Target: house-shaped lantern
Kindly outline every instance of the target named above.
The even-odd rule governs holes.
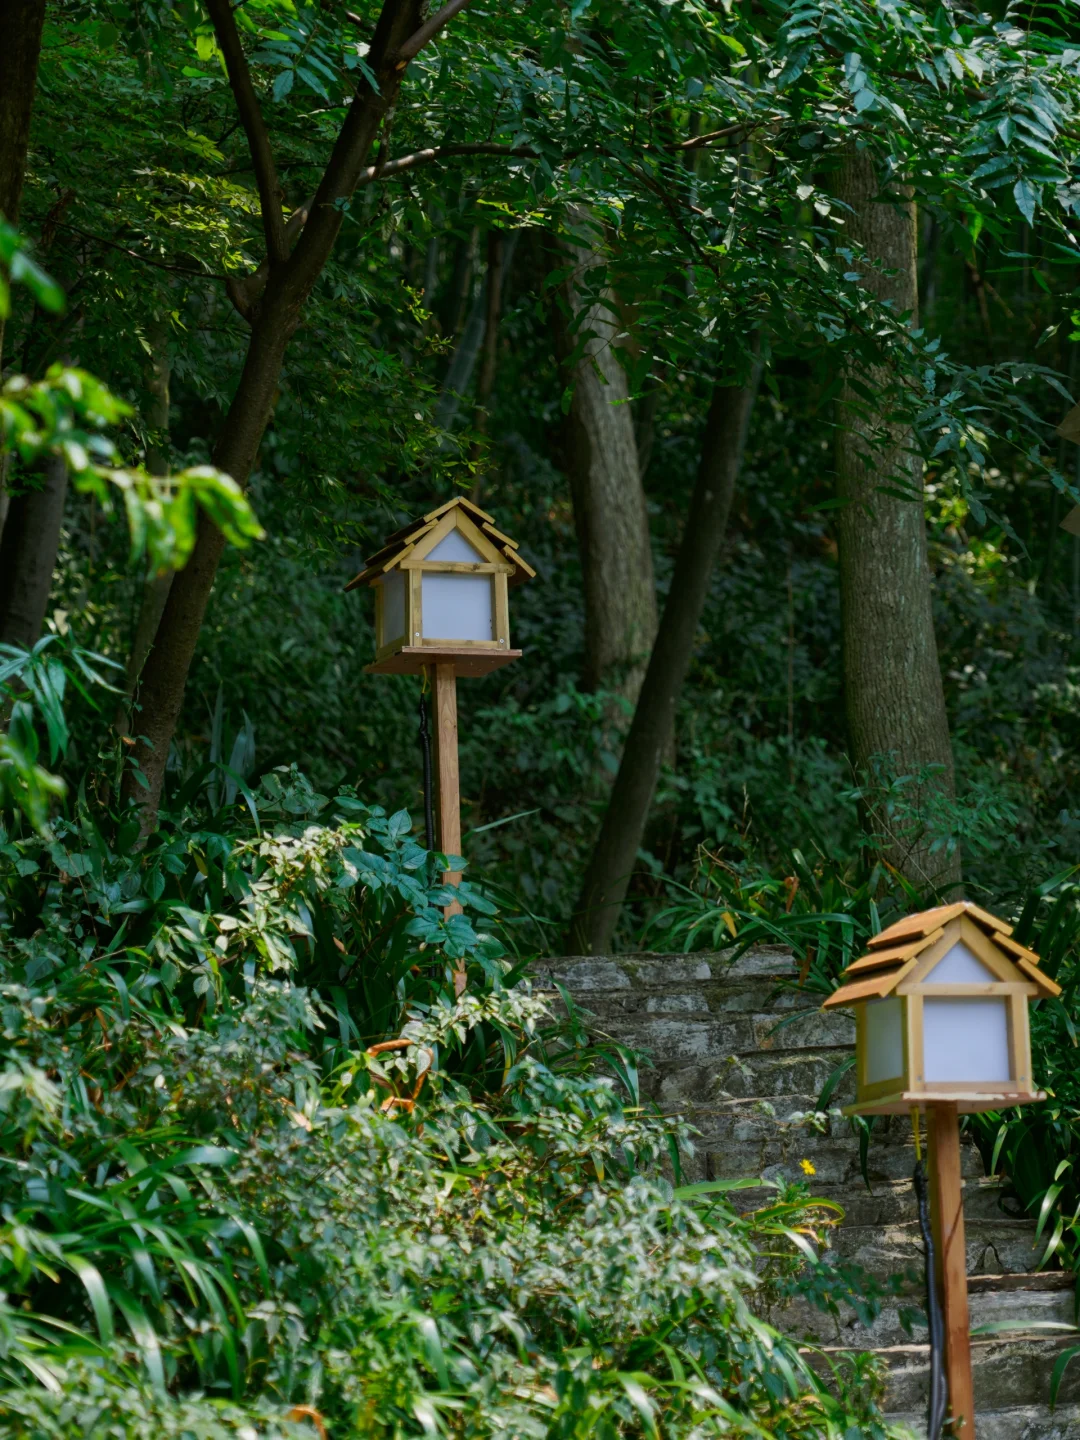
[[[458,676],[481,676],[521,655],[510,647],[508,589],[536,575],[518,552],[518,544],[496,528],[493,518],[466,498],[457,497],[397,531],[346,587],[347,591],[365,585],[375,590],[376,657],[369,672],[418,674],[427,666],[451,661]]]
[[[1038,968],[1038,956],[1011,938],[1012,927],[969,902],[958,902],[906,917],[872,938],[869,951],[845,970],[840,988],[825,1002],[825,1009],[851,1007],[856,1017],[857,1100],[846,1113],[899,1113],[938,1102],[955,1105],[958,1113],[990,1110],[1046,1098],[1033,1088],[1028,1012],[1031,1000],[1060,994],[1060,988]]]

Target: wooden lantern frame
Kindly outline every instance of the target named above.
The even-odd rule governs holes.
[[[349,590],[366,584],[375,590],[376,653],[374,663],[366,667],[370,673],[418,673],[435,664],[452,662],[457,675],[480,676],[519,657],[522,651],[511,649],[508,594],[511,587],[536,574],[518,553],[518,543],[496,528],[492,517],[464,497],[456,497],[397,532],[345,588]],[[425,574],[483,575],[491,577],[493,633],[491,640],[425,636],[423,620],[423,578]],[[385,582],[395,572],[402,576],[404,624],[401,633],[388,637],[385,625]],[[428,557],[445,538],[457,531],[481,558],[477,562],[432,560]]]
[[[1038,968],[1038,956],[1011,938],[1012,927],[969,902],[959,902],[904,918],[871,940],[869,952],[854,962],[844,973],[842,986],[824,1003],[827,1009],[851,1007],[856,1019],[856,1103],[845,1110],[846,1114],[891,1114],[938,1102],[954,1105],[961,1114],[1026,1103],[1046,1097],[1033,1088],[1028,1008],[1032,999],[1060,994],[1060,988]],[[996,998],[1007,1002],[1009,1081],[929,1082],[924,1078],[924,1001],[931,998],[977,999]],[[868,1080],[867,1007],[871,1001],[894,998],[899,1002],[902,1074],[873,1081]],[[995,978],[981,983],[933,982],[933,972],[959,942],[963,944]]]
[[[970,902],[959,902],[905,917],[870,940],[868,953],[846,968],[840,988],[825,1002],[825,1009],[853,1008],[856,1020],[857,1102],[844,1110],[849,1115],[912,1113],[918,1135],[918,1110],[926,1112],[930,1206],[934,1240],[934,1276],[928,1278],[940,1301],[944,1338],[944,1363],[953,1431],[975,1440],[975,1409],[972,1373],[959,1115],[1044,1100],[1044,1094],[1033,1089],[1028,1008],[1033,999],[1060,995],[1060,987],[1040,970],[1037,955],[1012,938],[1012,927]],[[1009,1081],[926,1082],[924,1060],[925,1001],[934,997],[975,1000],[993,998],[1006,1001]],[[899,1003],[901,1075],[868,1080],[868,1005],[881,999]],[[933,981],[935,969],[961,943],[993,978],[976,983]]]

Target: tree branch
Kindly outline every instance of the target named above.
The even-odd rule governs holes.
[[[511,157],[538,158],[537,153],[528,147],[515,147],[495,142],[475,142],[477,143],[431,147],[398,157],[381,164],[370,166],[360,172],[357,182],[358,186],[369,184],[378,179],[384,179],[433,161],[460,156],[483,155],[495,155]]]
[[[435,161],[458,156],[487,154],[535,158],[535,153],[527,148],[489,142],[431,147],[381,163],[370,165],[360,172],[356,182],[358,188]],[[245,276],[225,276],[226,291],[235,308],[246,320],[251,321],[253,310],[266,287],[270,270],[268,262],[264,260],[256,270]],[[314,205],[313,196],[290,215],[284,229],[287,244],[291,246],[306,223]]]
[[[476,142],[428,147],[383,162],[379,161],[360,170],[355,177],[354,190],[431,163],[454,158],[486,155],[510,158],[537,159],[539,154],[530,147],[494,142]],[[253,308],[266,288],[270,267],[265,260],[257,270],[244,277],[226,277],[226,292],[241,315],[250,320]],[[746,122],[680,142],[674,142],[657,147],[645,145],[643,150],[672,152],[703,146],[716,141],[742,135],[775,122],[775,118],[756,122]],[[283,227],[287,248],[293,244],[315,207],[315,196],[293,212]],[[657,182],[628,166],[637,179],[661,196],[670,209],[671,203]],[[565,163],[581,154],[582,149],[565,153],[560,159]],[[691,203],[682,201],[685,208],[700,216],[705,212]],[[600,146],[595,153],[608,153]]]
[[[737,136],[741,137],[751,134],[754,130],[778,123],[783,119],[780,115],[754,121],[747,121],[718,130],[694,136],[686,140],[669,144],[659,148],[676,151],[688,151],[707,146],[716,141]]]
[[[265,258],[254,272],[244,276],[226,275],[225,280],[226,293],[241,316],[250,323],[253,310],[265,289],[270,273],[270,262]],[[284,232],[287,251],[308,220],[312,201],[308,200],[291,214],[284,226]]]
[[[186,275],[206,280],[221,278],[209,270],[165,262],[154,258],[122,244],[64,221],[59,221],[56,228],[67,231],[123,254],[132,259],[158,269],[173,273]]]
[[[398,49],[396,57],[399,67],[402,67],[434,39],[450,20],[470,4],[472,0],[448,0],[450,1],[433,15]]]
[[[230,0],[205,0],[223,56],[240,119],[246,135],[258,189],[268,258],[271,264],[286,261],[289,252],[282,213],[281,194],[268,132],[261,112],[237,29]]]

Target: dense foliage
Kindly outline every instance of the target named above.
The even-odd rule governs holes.
[[[378,48],[407,5],[65,0],[46,14],[18,218],[0,215],[0,496],[9,516],[61,476],[59,538],[34,559],[49,591],[29,636],[0,648],[0,1216],[0,1424],[28,1436],[394,1434],[837,1436],[880,1433],[875,1375],[854,1359],[829,1384],[760,1317],[796,1288],[829,1305],[859,1282],[818,1264],[811,1241],[835,1218],[798,1191],[741,1218],[719,1188],[671,1188],[688,1136],[638,1106],[633,1057],[591,1049],[579,1025],[546,1017],[522,979],[530,955],[559,947],[611,788],[634,698],[619,667],[589,685],[581,437],[575,400],[606,325],[620,376],[618,485],[643,497],[658,604],[671,594],[715,392],[729,383],[755,392],[749,435],[668,747],[616,941],[673,949],[791,940],[810,993],[825,993],[868,934],[923,896],[894,864],[897,844],[963,860],[966,892],[1016,921],[1065,988],[1033,1023],[1048,1106],[975,1122],[990,1167],[1003,1166],[1048,1236],[1048,1261],[1077,1255],[1077,802],[1080,540],[1058,525],[1080,493],[1080,448],[1052,433],[1077,382],[1080,51],[1062,7],[625,0],[449,5],[399,61]],[[489,507],[540,573],[511,599],[516,665],[460,687],[465,912],[446,918],[445,860],[419,846],[418,681],[371,677],[371,600],[341,586],[402,522],[459,492]],[[880,459],[879,493],[920,506],[956,775],[956,797],[883,751],[853,772],[838,579],[837,438],[857,431],[873,466],[900,436],[925,473],[921,494]],[[888,265],[855,241],[842,176],[852,156],[872,157],[881,212],[917,205],[917,316],[876,293]],[[156,756],[165,772],[160,806],[143,807],[146,720],[163,688],[135,683],[147,653],[167,665],[166,620],[190,640]],[[281,289],[330,230],[332,243],[279,316]],[[369,141],[340,166],[358,112],[377,116]],[[206,616],[184,585],[208,575]]]
[[[714,1184],[673,1191],[657,1170],[688,1137],[625,1103],[633,1097],[602,1076],[573,1023],[559,1028],[520,984],[484,918],[495,907],[467,883],[457,889],[469,913],[444,920],[440,861],[414,844],[408,814],[371,810],[348,793],[322,797],[293,769],[264,775],[246,831],[184,822],[144,856],[104,837],[82,805],[47,836],[10,831],[3,846],[0,1286],[3,1290],[0,1421],[23,1436],[284,1435],[326,1426],[331,1434],[655,1434],[661,1412],[665,1433],[883,1434],[867,1371],[838,1371],[829,1389],[759,1313],[795,1286],[832,1305],[851,1280],[819,1265],[810,1243],[835,1217],[796,1190],[741,1218]],[[470,992],[453,1000],[452,968],[468,963]]]
[[[870,357],[844,244],[842,209],[829,199],[831,163],[855,126],[920,193],[923,338],[893,402],[917,413],[931,455],[927,501],[940,640],[961,786],[994,842],[968,851],[968,883],[1004,904],[1044,877],[1070,843],[1076,541],[1056,531],[1071,454],[1047,444],[1063,403],[1048,371],[1071,374],[1070,132],[1075,59],[1050,12],[1033,29],[1011,19],[894,7],[881,16],[855,5],[723,16],[699,6],[479,17],[409,70],[417,89],[397,108],[393,150],[477,140],[537,151],[542,161],[491,154],[463,177],[447,160],[361,187],[330,269],[297,336],[250,492],[269,538],[256,551],[229,552],[203,631],[173,760],[177,780],[207,759],[219,696],[226,743],[249,726],[259,770],[295,760],[324,787],[346,777],[388,800],[418,783],[413,683],[362,678],[370,650],[368,600],[338,593],[361,553],[455,482],[472,483],[539,566],[542,581],[515,594],[513,626],[527,661],[463,691],[463,774],[469,821],[478,828],[528,809],[530,818],[478,836],[473,852],[543,918],[562,923],[617,751],[603,700],[577,689],[583,640],[578,563],[566,481],[565,383],[552,350],[550,316],[558,275],[542,237],[584,201],[615,230],[585,232],[605,255],[589,286],[613,282],[635,307],[629,364],[662,597],[695,463],[716,344],[734,355],[757,329],[770,355],[730,529],[678,724],[678,754],[654,809],[630,927],[656,891],[655,870],[688,877],[700,843],[773,862],[787,845],[839,853],[857,842],[857,807],[845,768],[829,465],[838,356],[849,346]],[[169,445],[174,462],[205,463],[243,352],[245,325],[214,276],[256,264],[259,229],[246,161],[212,34],[197,10],[139,11],[130,41],[117,19],[75,9],[47,32],[23,222],[74,299],[60,322],[26,306],[12,318],[6,347],[35,371],[79,334],[79,359],[137,406],[124,442],[132,456],[149,442],[145,369],[153,356],[170,366]],[[282,150],[279,165],[294,204],[307,196],[335,121],[335,84],[353,75],[355,26],[336,12],[245,10],[255,80]],[[54,607],[78,618],[79,643],[124,660],[140,596],[120,531],[96,524],[93,502],[75,500],[56,578]],[[508,273],[486,440],[472,448],[471,404],[435,403],[482,293],[484,232],[525,221]],[[755,139],[740,151],[706,145],[665,161],[661,145],[746,125]],[[642,74],[677,107],[641,99]]]

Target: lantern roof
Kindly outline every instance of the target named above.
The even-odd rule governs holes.
[[[1013,927],[967,900],[906,916],[870,939],[868,953],[855,960],[842,975],[843,984],[826,1000],[824,1008],[837,1008],[868,999],[887,997],[910,975],[924,954],[944,939],[947,945],[937,960],[943,960],[952,943],[966,942],[1002,983],[1019,982],[1035,985],[1040,996],[1059,996],[1061,988],[1038,967],[1039,955],[1012,939]],[[932,973],[932,964],[923,979]]]
[[[436,529],[456,529],[462,532],[485,561],[509,566],[508,584],[514,587],[537,574],[520,555],[518,543],[496,528],[493,517],[465,497],[458,496],[394,532],[379,551],[367,560],[364,569],[344,587],[346,591],[378,582],[419,549],[421,557],[426,551],[423,541],[433,542]]]

